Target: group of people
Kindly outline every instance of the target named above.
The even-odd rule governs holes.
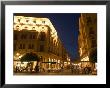
[[[74,73],[75,74],[79,74],[81,69],[79,66],[71,66],[71,70],[72,74]]]
[[[77,65],[75,66],[71,66],[71,70],[72,74],[91,74],[92,72],[92,71],[91,67],[87,66],[85,67],[81,67]]]
[[[26,66],[22,66],[20,63],[19,65],[17,64],[14,68],[14,72],[39,72],[40,68],[37,64],[33,70],[33,65],[30,63],[29,62]]]
[[[92,70],[90,66],[82,67],[78,65],[73,65],[67,68],[61,67],[61,68],[56,70],[52,67],[51,69],[47,69],[47,70],[43,68],[42,68],[36,64],[36,65],[33,69],[33,65],[30,63],[28,64],[26,64],[28,65],[24,67],[16,65],[14,69],[15,72],[49,72],[47,73],[54,72],[65,72],[66,70],[70,70],[72,74],[77,74],[75,75],[82,74],[91,74],[92,72]]]
[[[91,74],[92,72],[92,71],[91,67],[85,67],[83,70],[83,74]]]

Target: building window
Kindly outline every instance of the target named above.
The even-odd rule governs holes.
[[[28,47],[28,49],[31,49],[31,44],[29,44]]]
[[[34,23],[36,23],[35,19],[33,22]]]
[[[19,49],[22,49],[22,44],[20,44]]]
[[[16,26],[16,30],[19,30],[19,26]]]
[[[46,32],[41,32],[40,35],[40,41],[45,41],[46,36],[45,33]]]
[[[34,34],[35,35],[31,34],[30,37],[30,39],[36,39],[36,35]]]
[[[34,49],[34,45],[33,44],[29,44],[28,47],[28,49]]]
[[[32,39],[32,33],[30,36],[30,39]]]
[[[41,28],[44,29],[44,27]]]
[[[25,44],[20,44],[19,49],[25,49]]]
[[[44,45],[40,45],[40,52],[43,52],[44,50]]]
[[[28,30],[28,27],[26,26],[23,28],[26,30]]]
[[[35,30],[35,27],[32,27],[32,30]]]
[[[20,22],[20,19],[18,19],[18,22]]]
[[[33,35],[33,39],[36,39],[36,35]]]
[[[22,49],[25,49],[25,44],[21,45],[23,46]]]
[[[21,39],[26,39],[27,37],[27,35],[26,34],[22,34],[21,37]]]
[[[43,24],[45,24],[45,21],[42,21]]]
[[[29,20],[26,20],[26,22],[29,22]]]

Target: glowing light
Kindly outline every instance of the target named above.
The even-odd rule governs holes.
[[[64,64],[67,64],[67,62],[64,62]]]
[[[49,63],[51,61],[49,56]]]
[[[77,65],[79,64],[75,64],[73,65]]]
[[[19,56],[21,54],[18,53],[15,55]]]
[[[82,63],[78,63],[79,67],[81,64]]]
[[[60,63],[60,60],[58,60],[58,63]]]
[[[21,62],[18,62],[16,66],[20,67]]]
[[[82,48],[80,48],[80,57],[82,54]]]
[[[81,59],[81,61],[89,61],[89,57],[87,55],[85,58]]]
[[[67,61],[70,61],[69,57],[68,59],[67,57]]]
[[[56,40],[57,42],[58,37],[57,35],[57,31],[55,29],[53,25],[48,18],[40,18],[32,17],[18,16],[14,16],[14,30],[16,30],[20,31],[24,29],[28,30],[35,30],[39,32],[43,31],[46,32],[47,32],[48,27],[46,26],[49,26],[51,30],[51,34],[55,41]],[[34,29],[33,28],[34,25]]]
[[[68,62],[68,65],[70,65],[70,62]]]
[[[17,64],[18,67],[20,67],[20,64]]]
[[[53,58],[52,61],[53,63]]]
[[[21,55],[18,57],[21,58],[23,56]]]
[[[22,63],[27,64],[29,62],[24,62]]]

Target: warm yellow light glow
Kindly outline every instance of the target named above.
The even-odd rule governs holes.
[[[87,55],[85,58],[81,59],[81,61],[89,61],[89,57]]]
[[[97,69],[97,63],[95,63],[95,69]]]
[[[67,64],[67,62],[64,62],[64,64]]]
[[[70,61],[69,57],[68,59],[67,57],[67,61]]]
[[[20,67],[21,63],[22,62],[17,62],[17,65],[16,66]]]
[[[48,18],[40,18],[32,17],[18,16],[14,16],[14,30],[16,30],[20,31],[24,29],[29,30],[33,30],[33,26],[35,27],[34,30],[35,30],[39,32],[44,31],[42,32],[47,32],[48,27],[46,26],[49,26],[51,30],[51,34],[54,39],[52,39],[57,41],[58,37],[57,32],[55,29],[53,25]]]
[[[25,64],[21,64],[21,67],[25,67]]]
[[[18,53],[15,55],[19,56],[21,54]]]
[[[79,64],[75,64],[73,65],[77,65]]]
[[[68,62],[68,65],[70,65],[70,62]]]
[[[22,63],[27,64],[29,62],[24,62]]]
[[[49,57],[49,63],[51,61]]]
[[[23,56],[21,55],[18,57],[21,58]]]
[[[52,61],[53,63],[53,58]]]
[[[74,65],[74,63],[71,64]]]
[[[20,19],[20,20],[24,17],[22,16],[14,16],[14,23],[19,23],[18,19]]]
[[[79,67],[81,64],[82,63],[78,63]]]
[[[33,63],[33,69],[34,69],[37,63],[35,60]]]
[[[80,57],[82,54],[82,48],[80,48]]]
[[[58,60],[58,63],[60,63],[60,60]]]
[[[20,64],[17,64],[18,67],[20,67]]]

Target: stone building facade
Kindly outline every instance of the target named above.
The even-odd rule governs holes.
[[[65,48],[64,47],[61,41],[58,36],[57,32],[54,27],[53,25],[48,18],[40,18],[32,17],[18,16],[14,16],[14,45],[13,43],[14,47],[14,60],[20,60],[21,57],[27,53],[32,52],[36,53],[39,57],[42,57],[42,61],[41,64],[44,69],[51,69],[49,68],[59,69],[63,66],[67,65],[68,59],[70,62],[70,58],[68,58],[68,55]],[[55,63],[52,63],[53,62]]]
[[[81,61],[90,62],[88,61],[93,61],[93,57],[91,56],[97,55],[97,14],[95,13],[82,13],[80,18],[79,19],[79,35],[78,40],[79,50]],[[96,57],[98,56],[94,57],[97,59]],[[85,65],[87,65],[86,63]],[[97,63],[97,60],[96,61]]]

